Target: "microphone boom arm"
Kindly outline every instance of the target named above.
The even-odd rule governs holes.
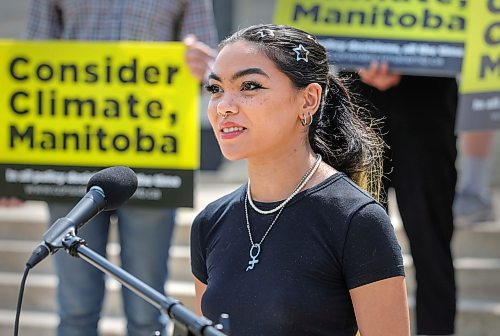
[[[86,246],[85,240],[74,235],[67,235],[62,241],[62,245],[69,254],[75,257],[79,257],[98,269],[107,274],[112,276],[123,285],[157,308],[163,313],[170,317],[174,323],[174,336],[225,336],[226,334],[221,331],[219,326],[214,326],[211,320],[201,317],[192,312],[184,306],[179,301],[166,296],[160,293],[148,285],[144,283],[129,273],[113,264],[105,258]]]
[[[99,186],[92,186],[87,193],[65,217],[57,219],[52,225],[50,229],[44,234],[43,239],[45,243],[49,248],[52,253],[63,247],[62,242],[65,237],[69,235],[76,235],[79,228],[103,210],[105,209],[106,204],[106,200],[104,192]],[[88,209],[93,209],[93,211],[88,211]]]

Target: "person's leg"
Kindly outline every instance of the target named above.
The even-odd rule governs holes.
[[[416,79],[416,84],[409,87],[398,97],[399,103],[390,110],[388,121],[390,125],[392,157],[394,168],[392,179],[403,224],[408,236],[415,270],[417,287],[416,292],[416,334],[435,335],[453,335],[456,310],[456,290],[451,245],[453,230],[452,208],[456,179],[455,161],[456,157],[456,139],[454,133],[454,110],[453,98],[446,102],[439,79]],[[421,96],[421,102],[411,103]],[[406,94],[410,97],[401,96]]]
[[[97,335],[97,327],[102,307],[105,288],[104,274],[81,259],[70,256],[64,250],[60,250],[54,256],[55,267],[59,282],[57,289],[57,298],[60,321],[57,331],[57,336],[90,336]],[[90,248],[100,254],[105,256],[109,224],[109,213],[101,213],[88,223],[80,228],[77,233],[79,237],[84,238]],[[57,219],[66,216],[73,205],[49,203],[50,224]]]
[[[118,222],[121,250],[122,267],[128,272],[161,293],[164,293],[164,288],[168,273],[167,266],[169,251],[174,229],[175,219],[175,210],[150,207],[129,206],[118,210]],[[127,326],[129,336],[150,336],[155,330],[161,330],[163,336],[167,320],[165,316],[161,316],[159,310],[126,288],[123,288],[124,307],[128,325]]]
[[[453,230],[453,223],[451,210],[453,195],[449,189],[452,178],[442,175],[442,179],[429,177],[435,172],[427,172],[431,174],[413,175],[408,174],[404,181],[395,181],[397,201],[403,224],[408,235],[416,278],[416,308],[417,334],[436,335],[448,335],[453,334],[456,309],[456,292],[453,262],[451,250],[451,241]]]
[[[481,132],[464,132],[460,134],[461,141],[460,154],[459,177],[456,196],[453,209],[457,226],[466,226],[474,223],[493,220],[494,218],[490,187],[493,149],[495,133],[491,131],[485,131]]]

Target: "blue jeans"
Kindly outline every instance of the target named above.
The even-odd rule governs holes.
[[[89,248],[105,257],[108,239],[110,216],[115,213],[118,217],[118,228],[121,250],[120,255],[122,268],[159,292],[164,294],[164,285],[168,275],[167,264],[175,220],[175,210],[138,206],[127,206],[114,211],[101,213],[88,223],[79,229],[78,236],[85,239]],[[60,322],[57,335],[62,336],[89,336],[98,335],[97,327],[103,304],[105,289],[105,281],[104,274],[83,260],[71,256],[63,251],[59,251],[54,256],[56,270],[59,280],[57,291]],[[155,330],[161,330],[163,336],[167,319],[160,311],[123,286],[122,295],[129,336],[151,336]],[[59,204],[49,204],[50,224],[58,218],[66,216],[73,205]]]

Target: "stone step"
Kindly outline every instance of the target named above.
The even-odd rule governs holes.
[[[476,226],[474,229],[456,229],[454,235],[452,245],[454,256],[458,257],[462,256],[475,257],[481,257],[500,258],[500,222],[496,223],[490,223]]]
[[[479,224],[471,228],[465,229],[455,229],[452,244],[452,250],[455,257],[477,257],[500,258],[500,221],[495,222],[487,222]],[[390,208],[389,213],[399,242],[404,253],[410,253],[409,243],[408,238],[402,224],[397,210]]]
[[[500,216],[496,221],[480,223],[468,228],[455,228],[452,245],[454,257],[477,257],[500,258]],[[395,228],[398,239],[404,253],[410,253],[408,238],[404,230],[399,212],[396,206],[396,200],[394,191],[390,189],[389,194],[390,203],[389,204],[389,213],[393,224]],[[494,204],[500,204],[500,189],[496,188],[493,192],[494,198]]]
[[[492,296],[500,299],[500,258],[488,258],[460,257],[455,259],[455,264],[457,271],[457,282],[460,289],[460,293],[468,297],[481,298],[486,298]],[[6,241],[0,240],[0,270],[7,272],[15,272],[19,273],[23,271],[24,265],[34,246],[36,246],[36,242],[20,241]],[[175,281],[192,281],[192,276],[190,266],[189,246],[172,246],[169,264],[170,275],[169,279]],[[405,263],[407,274],[407,281],[411,289],[415,286],[413,279],[414,275],[412,259],[410,255],[405,255]],[[32,272],[35,273],[53,273],[52,259],[49,257],[39,264]],[[110,261],[119,266],[119,261],[118,257],[119,249],[119,245],[111,242],[108,246],[108,257]],[[491,294],[488,290],[492,290]]]
[[[458,309],[456,321],[456,329],[457,331],[456,336],[498,336],[500,328],[500,302],[491,302],[484,300],[462,300],[458,302]]]
[[[464,230],[465,229],[455,230],[452,242],[452,249],[454,257],[477,257],[500,258],[500,225],[496,224],[494,225],[490,225],[478,226],[477,228]],[[399,242],[404,253],[410,253],[409,242],[406,234],[402,228],[396,227],[396,234]]]
[[[455,258],[454,262],[456,273],[457,294],[459,298],[478,300],[486,299],[487,300],[496,300],[500,305],[500,258],[474,258],[464,257],[462,258]],[[410,255],[404,255],[405,270],[406,276],[407,290],[409,295],[413,295],[416,289],[415,276],[415,271],[413,265],[412,259]]]
[[[48,216],[47,207],[44,202],[28,201],[18,207],[4,208],[0,206],[0,236],[3,239],[8,239],[21,240],[25,239],[30,240],[42,240],[42,234],[48,229]]]
[[[499,275],[500,241],[500,222],[477,226],[472,229],[456,231],[453,244],[456,259],[459,310],[457,320],[457,336],[498,335],[500,328],[500,279]],[[48,225],[48,216],[45,202],[27,202],[22,207],[11,209],[0,208],[0,279],[0,335],[11,335],[22,268],[28,256],[40,240]],[[178,212],[174,244],[171,251],[171,277],[167,285],[169,296],[180,300],[190,309],[194,310],[194,288],[192,284],[189,263],[189,234],[191,224],[196,214],[208,203],[238,187],[239,180],[231,184],[217,183],[217,179],[204,176],[202,183],[197,185],[195,192],[195,209],[180,208]],[[50,257],[29,274],[24,298],[21,334],[25,336],[52,335],[57,321],[54,298],[56,278],[52,273]],[[121,297],[119,291],[120,285],[111,278],[107,283],[108,293],[106,297],[103,324],[106,329],[105,336],[124,335],[125,326],[121,313]],[[397,213],[392,211],[391,216],[403,249],[408,252],[408,244]],[[410,257],[405,256],[408,286],[410,297],[415,286],[413,278],[413,266]],[[111,261],[118,265],[117,256],[119,252],[119,244],[111,243],[108,249]]]
[[[37,221],[23,220],[20,218],[16,220],[6,219],[2,217],[2,211],[0,207],[0,238],[5,241],[9,240],[16,241],[34,241],[38,243],[41,242],[43,235],[48,229],[48,224],[44,221]],[[191,224],[197,213],[192,209],[184,208],[180,208],[177,214],[175,231],[174,229],[173,245],[182,245],[189,246]],[[110,229],[110,241],[117,242],[117,228],[113,225]]]
[[[197,214],[196,210],[183,208],[178,210],[176,218],[176,224],[174,234],[174,240],[173,244],[181,246],[190,246],[190,234],[191,226]]]
[[[500,259],[476,258],[457,258],[455,262],[457,278],[458,298],[496,300],[500,303]],[[38,302],[43,302],[43,298],[47,291],[35,292],[43,288],[50,289],[53,293],[56,282],[56,278],[51,274],[41,274],[31,273],[28,279],[28,288],[34,287],[34,295],[31,299],[36,307]],[[2,293],[10,293],[2,295],[0,302],[8,302],[14,303],[12,294],[19,285],[21,273],[9,272],[0,273],[0,286]],[[415,288],[414,271],[411,256],[405,255],[405,267],[408,292],[410,295],[414,293]],[[169,281],[169,285],[175,283],[178,289],[181,283],[184,289],[193,287],[191,281],[192,277],[189,270],[188,255],[183,260],[178,262],[188,275],[184,277],[184,281]],[[193,293],[192,289],[186,293],[186,291],[169,292],[171,296],[175,297],[188,305],[190,301],[185,301],[184,295]],[[113,298],[109,301],[108,310],[116,314],[122,305],[111,296],[109,297]],[[108,285],[112,291],[117,288],[118,283],[110,278]],[[4,306],[0,303],[0,308],[10,307],[10,305]],[[42,299],[37,294],[43,295]],[[10,299],[3,297],[7,295]],[[172,270],[175,275],[175,268]],[[47,307],[44,303],[42,307]],[[193,300],[190,296],[189,300]],[[176,296],[178,292],[179,297]]]
[[[18,208],[0,208],[0,236],[3,240],[9,239],[39,241],[48,227],[48,216],[45,202],[26,202],[26,204]],[[500,221],[478,225],[473,228],[456,230],[453,242],[454,256],[459,257],[491,257],[500,258]],[[174,245],[189,245],[190,227],[197,213],[210,201],[214,200],[218,197],[235,189],[237,184],[222,185],[214,184],[205,184],[196,191],[196,205],[194,209],[188,208],[179,208],[174,238]],[[408,242],[400,221],[398,210],[391,209],[391,218],[395,226],[399,241],[404,251],[409,252]]]
[[[455,230],[454,236],[452,244],[453,252],[455,257],[477,257],[500,258],[500,222],[491,222],[478,225],[470,229],[459,229]],[[191,225],[197,213],[194,209],[181,209],[178,213],[174,239],[176,245],[185,245],[189,246],[190,232]],[[397,213],[391,213],[391,220],[395,227],[396,235],[403,250],[406,254],[410,252],[408,239]]]
[[[497,336],[500,329],[500,304],[496,302],[492,302],[485,300],[459,300],[458,305],[458,311],[456,323],[456,336]],[[48,312],[30,311],[24,308],[21,313],[20,326],[20,334],[24,336],[53,336],[58,320],[57,315],[52,312]],[[101,320],[99,327],[102,336],[116,336],[125,334],[125,320],[121,317],[104,316]],[[9,335],[13,334],[13,327],[15,318],[15,314],[14,310],[4,310],[0,309],[0,335]],[[413,314],[414,300],[410,296],[410,305]],[[414,325],[414,318],[412,313],[412,325]]]
[[[42,213],[46,205],[40,202],[25,202],[30,203],[17,208],[4,208],[0,207],[0,237],[5,240],[28,240],[41,241],[43,235],[47,230],[49,226],[48,221],[48,214],[46,213],[41,216],[25,215],[31,213]],[[189,245],[189,229],[192,222],[198,212],[190,208],[179,208],[177,214],[176,220],[177,224],[176,228],[182,225],[190,226],[185,230],[178,230],[182,235],[181,240],[185,245]],[[116,239],[115,229],[113,225],[110,234],[111,238]],[[185,234],[187,230],[187,236]]]
[[[20,317],[19,335],[28,336],[53,336],[59,319],[55,313],[47,312],[31,311],[22,309]],[[126,334],[126,323],[124,317],[116,317],[104,316],[99,323],[99,331],[101,336],[121,336]],[[0,335],[13,335],[15,316],[15,310],[0,310]]]
[[[455,336],[498,336],[500,328],[500,302],[487,300],[487,299],[482,300],[460,299],[459,297],[457,304],[457,312],[455,328]],[[413,296],[409,296],[409,302],[411,317],[411,321],[412,331],[415,331],[415,301]]]
[[[24,271],[26,262],[33,250],[40,243],[36,241],[26,241],[4,240],[0,240],[0,271],[5,272],[15,272],[20,273]],[[177,281],[191,281],[192,277],[190,266],[190,251],[188,246],[176,246],[171,247],[170,251],[169,268],[169,279]],[[41,262],[30,272],[38,274],[46,274],[55,272],[51,256],[49,256]],[[107,257],[109,261],[118,266],[120,265],[119,257],[120,247],[118,243],[109,243],[107,249]],[[65,253],[63,250],[56,253]]]
[[[23,308],[30,311],[55,312],[56,308],[55,294],[57,282],[56,276],[51,274],[29,274],[26,285],[23,301]],[[12,273],[0,272],[0,309],[9,310],[15,310],[22,275],[17,273]],[[192,282],[167,281],[166,288],[168,295],[172,298],[180,301],[189,309],[194,311],[195,305],[194,286]],[[119,316],[122,314],[121,303],[120,284],[115,280],[110,278],[106,282],[106,293],[104,305],[104,315],[113,316]]]

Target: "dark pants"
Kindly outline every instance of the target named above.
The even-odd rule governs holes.
[[[385,92],[371,91],[368,96],[378,108],[379,116],[385,117],[384,126],[385,139],[390,148],[387,151],[384,169],[387,173],[384,183],[385,188],[391,187],[395,189],[399,209],[404,227],[408,236],[416,274],[416,306],[417,334],[438,335],[453,334],[456,309],[456,295],[454,271],[451,249],[451,242],[453,231],[452,207],[456,181],[455,159],[457,154],[454,130],[457,95],[457,88],[455,79],[405,76],[398,86]]]

